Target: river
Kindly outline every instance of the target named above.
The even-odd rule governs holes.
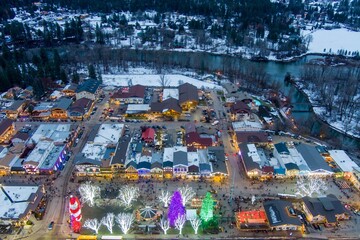
[[[310,60],[316,58],[322,58],[322,56],[314,55],[310,55],[302,57],[292,62],[277,62],[273,61],[265,62],[252,62],[248,60],[237,57],[200,52],[167,51],[163,50],[158,51],[146,50],[114,49],[102,49],[100,54],[98,50],[90,51],[84,51],[79,49],[79,53],[75,53],[77,62],[80,57],[85,62],[89,59],[98,59],[99,55],[102,57],[107,56],[110,61],[126,61],[153,64],[153,68],[160,68],[164,66],[175,66],[183,68],[194,69],[199,70],[205,73],[208,72],[213,73],[220,70],[225,76],[229,71],[239,69],[245,66],[256,64],[265,70],[269,77],[270,81],[275,81],[279,83],[281,92],[288,96],[294,108],[299,109],[306,107],[310,104],[305,94],[304,94],[291,84],[285,84],[283,80],[288,71],[292,76],[299,77],[303,65]],[[300,124],[309,129],[312,135],[317,137],[321,135],[324,136],[334,144],[345,149],[360,149],[360,139],[349,136],[333,129],[319,119],[313,111],[305,112],[294,112],[293,115],[298,125]]]

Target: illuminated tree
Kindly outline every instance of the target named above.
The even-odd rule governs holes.
[[[164,218],[163,217],[160,221],[160,226],[162,230],[163,230],[165,235],[166,235],[168,230],[170,227],[169,221]]]
[[[191,225],[195,232],[196,235],[198,233],[198,229],[201,224],[201,220],[197,217],[195,218],[190,220]]]
[[[210,193],[208,191],[207,193],[204,199],[203,199],[200,213],[200,217],[203,222],[207,222],[213,218],[213,213],[214,201]]]
[[[195,195],[196,194],[192,188],[187,185],[184,187],[179,188],[179,192],[181,193],[183,205],[185,206],[189,200],[191,200]]]
[[[186,221],[185,215],[183,215],[179,214],[175,221],[175,228],[179,230],[179,234],[181,235],[182,234],[182,230],[184,225]]]
[[[101,222],[98,221],[98,219],[87,219],[84,223],[83,227],[88,228],[95,231],[96,234],[98,234],[99,229],[101,226]]]
[[[179,191],[175,191],[171,199],[171,200],[168,211],[168,218],[170,222],[170,226],[173,227],[175,226],[175,222],[179,215],[181,216],[185,215],[185,207],[183,206],[182,199],[181,195]]]
[[[121,229],[124,234],[127,234],[134,220],[135,219],[133,214],[131,213],[119,213],[116,217],[116,221],[119,225]]]
[[[81,199],[83,203],[87,203],[90,207],[94,206],[94,199],[100,196],[100,187],[98,186],[96,186],[90,182],[86,182],[86,183],[80,185],[79,190],[80,196],[81,194]]]
[[[298,194],[302,197],[306,196],[313,197],[320,194],[322,189],[322,191],[326,191],[327,189],[326,182],[321,178],[317,176],[298,176],[297,179],[297,194]]]
[[[139,188],[134,186],[125,185],[120,188],[118,197],[116,198],[120,199],[121,203],[119,203],[127,208],[130,208],[133,201],[135,201],[139,195]]]
[[[108,213],[107,215],[102,218],[101,223],[105,226],[106,226],[108,230],[109,230],[112,235],[113,231],[114,221],[115,215],[112,213]]]
[[[167,208],[170,201],[171,197],[170,193],[167,191],[162,190],[161,193],[162,194],[158,197],[160,201],[162,201],[164,203],[164,207]]]

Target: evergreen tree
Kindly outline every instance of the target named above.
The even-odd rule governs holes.
[[[175,222],[178,217],[184,215],[185,213],[185,208],[182,202],[182,198],[180,193],[179,191],[175,191],[171,199],[168,211],[168,218],[170,222],[170,226],[174,227],[175,226]]]
[[[89,78],[97,80],[96,72],[95,69],[94,65],[90,64],[88,67]]]
[[[213,217],[214,200],[209,192],[207,192],[207,193],[204,199],[203,199],[200,213],[200,217],[203,222],[204,223],[209,222]]]
[[[79,76],[79,75],[75,70],[72,75],[72,83],[78,84],[80,79]]]
[[[68,80],[67,75],[64,69],[61,69],[60,74],[60,78],[62,81],[62,82],[66,84],[67,82],[68,84]]]

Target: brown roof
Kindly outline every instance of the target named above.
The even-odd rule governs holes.
[[[15,121],[8,119],[6,119],[1,122],[0,123],[0,135],[4,133],[13,123]]]
[[[236,135],[238,143],[252,143],[263,142],[267,142],[268,140],[268,136],[266,132],[260,131],[242,131],[240,132],[236,132]]]
[[[111,96],[111,98],[129,98],[133,97],[144,98],[145,94],[145,87],[141,85],[133,85],[135,86],[130,86],[127,91],[127,88],[124,88],[120,89]]]
[[[25,132],[19,132],[19,131],[11,138],[13,139],[17,138],[22,140],[25,141],[29,138],[29,134]]]
[[[201,138],[199,134],[196,132],[193,132],[186,134],[186,143],[188,144],[197,143],[203,146],[212,146],[212,139],[210,138]]]
[[[232,114],[243,113],[248,113],[248,114],[250,113],[250,109],[248,105],[241,101],[237,101],[234,105],[231,106],[230,111]]]
[[[10,167],[10,164],[12,161],[16,156],[16,155],[17,154],[10,153],[6,154],[3,158],[0,159],[0,166],[9,167]]]
[[[179,103],[181,104],[188,101],[197,101],[199,100],[198,96],[198,92],[196,87],[195,86],[188,83],[185,83],[179,86]]]
[[[157,102],[151,103],[150,107],[152,112],[163,112],[169,110],[173,110],[179,113],[181,113],[181,108],[179,105],[177,100],[173,98],[169,98],[162,102]]]
[[[90,99],[86,98],[82,98],[80,99],[75,101],[70,108],[69,112],[78,112],[85,113],[85,109],[89,109],[93,101]]]

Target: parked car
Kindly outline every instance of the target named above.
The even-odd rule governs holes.
[[[54,221],[51,221],[49,225],[48,226],[48,230],[52,230],[54,225]]]

